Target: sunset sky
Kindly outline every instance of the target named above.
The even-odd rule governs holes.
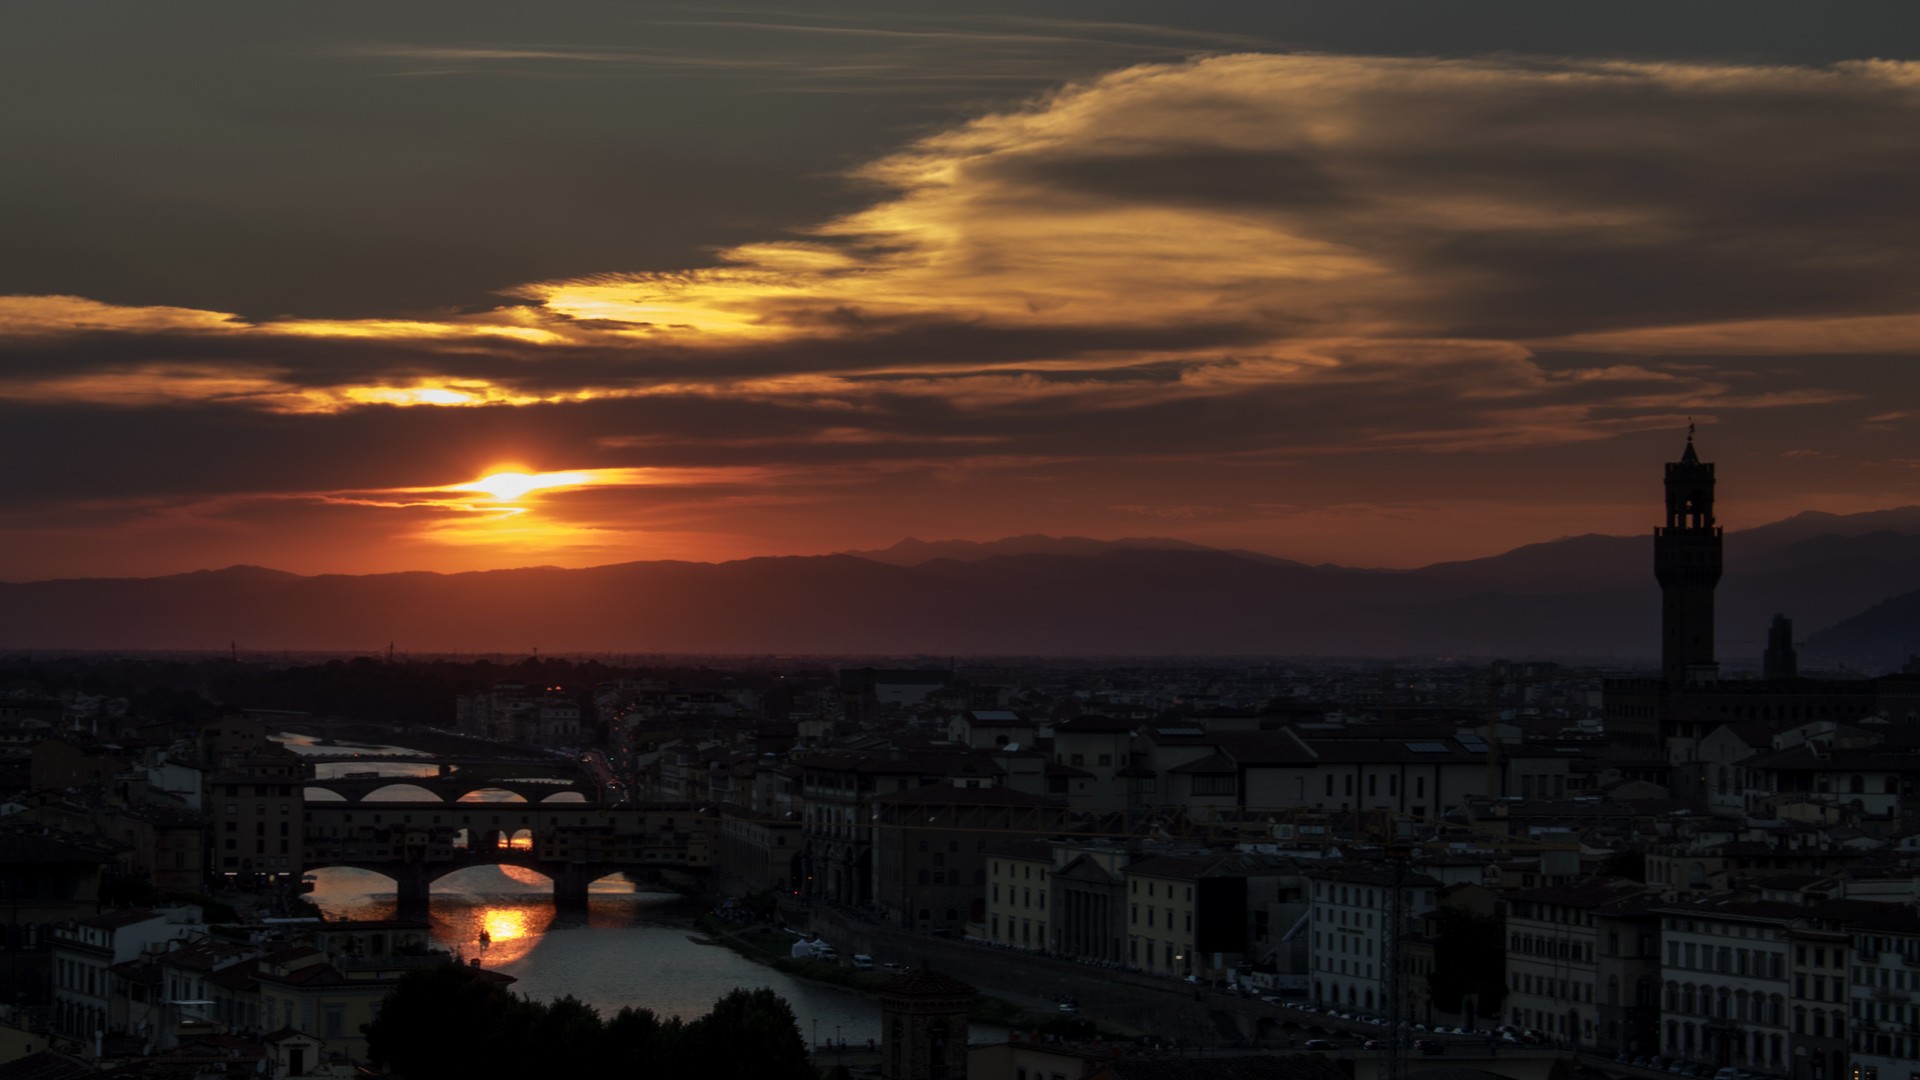
[[[741,5],[422,0],[312,4],[17,1],[0,16],[0,578],[149,575],[248,562],[303,573],[725,559],[1015,535],[1162,536],[1346,565],[1413,566],[1584,532],[1640,533],[1656,523],[1661,463],[1678,455],[1690,416],[1720,474],[1722,524],[1740,528],[1810,509],[1846,512],[1920,503],[1920,16],[1910,4],[1692,3],[845,2]]]

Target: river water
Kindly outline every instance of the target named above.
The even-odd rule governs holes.
[[[475,867],[444,877],[433,885],[430,919],[434,938],[444,947],[517,979],[513,991],[543,1001],[571,994],[609,1016],[627,1005],[689,1020],[707,1013],[715,1001],[735,988],[771,988],[791,1004],[804,1038],[823,1043],[838,1039],[860,1046],[881,1036],[878,1005],[870,996],[843,988],[800,980],[748,960],[724,947],[699,945],[690,940],[691,923],[704,906],[675,893],[644,890],[617,876],[594,884],[586,917],[556,918],[548,878],[516,867]],[[392,879],[366,871],[332,867],[310,873],[316,887],[308,896],[329,918],[386,919],[395,917],[397,907]],[[398,746],[318,745],[306,736],[284,735],[278,739],[300,754],[365,754],[364,759],[316,766],[322,777],[375,771],[398,778],[436,773],[435,766],[377,761],[377,755],[416,753]],[[380,798],[433,800],[424,789],[401,787]],[[517,801],[519,796],[482,792],[479,798]],[[994,1033],[978,1031],[976,1041]]]

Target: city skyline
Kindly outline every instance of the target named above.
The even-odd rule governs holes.
[[[1170,12],[1136,4],[900,13],[882,5],[791,4],[760,11],[633,7],[345,9],[319,24],[223,4],[176,23],[130,6],[112,23],[53,8],[4,15],[12,97],[46,104],[0,116],[0,133],[33,164],[0,182],[12,256],[0,270],[0,424],[9,460],[0,547],[9,580],[164,574],[247,562],[305,574],[731,559],[1018,535],[1155,536],[1346,566],[1415,567],[1583,533],[1641,535],[1653,525],[1654,469],[1677,456],[1689,423],[1723,477],[1718,518],[1736,530],[1810,510],[1851,514],[1920,503],[1910,369],[1920,330],[1910,259],[1920,217],[1905,196],[1920,89],[1909,16],[1802,21],[1777,8],[1709,4],[1653,23],[1485,3],[1439,21],[1408,4],[1357,14]]]

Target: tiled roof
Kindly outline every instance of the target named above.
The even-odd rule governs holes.
[[[1857,900],[1834,900],[1820,905],[1812,911],[1815,917],[1842,924],[1851,928],[1903,934],[1920,935],[1920,915],[1911,905]]]
[[[1053,854],[1053,847],[1044,841],[1030,839],[1012,841],[991,847],[987,853],[988,855],[1032,861],[1051,861]]]
[[[159,917],[152,909],[136,908],[102,913],[77,920],[78,925],[90,928],[112,930],[134,925]]]
[[[1622,880],[1589,880],[1567,885],[1553,885],[1507,891],[1503,896],[1509,901],[1529,901],[1590,910],[1601,909],[1646,892],[1644,884]]]
[[[1396,880],[1401,887],[1429,888],[1439,886],[1438,881],[1409,867],[1398,875],[1395,870],[1383,865],[1352,860],[1337,860],[1326,865],[1309,867],[1304,872],[1304,876],[1317,880],[1377,886],[1395,886]]]
[[[946,784],[936,784],[907,791],[893,792],[874,795],[871,801],[875,804],[919,805],[924,804],[968,804],[1006,806],[1065,806],[1060,800],[1000,787],[957,787]]]
[[[1293,864],[1275,857],[1236,852],[1216,854],[1182,855],[1157,855],[1137,860],[1126,867],[1125,872],[1130,875],[1187,880],[1218,877],[1238,877],[1250,875],[1265,875],[1290,871]]]
[[[1140,725],[1135,721],[1115,718],[1102,715],[1087,714],[1054,724],[1055,739],[1062,735],[1089,734],[1124,734],[1132,732]]]

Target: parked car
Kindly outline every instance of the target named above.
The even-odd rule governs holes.
[[[1445,1045],[1441,1040],[1426,1038],[1415,1039],[1412,1045],[1415,1050],[1428,1055],[1438,1055],[1445,1053]]]
[[[1302,1048],[1311,1051],[1330,1051],[1336,1049],[1336,1045],[1329,1040],[1320,1038],[1307,1039]]]

